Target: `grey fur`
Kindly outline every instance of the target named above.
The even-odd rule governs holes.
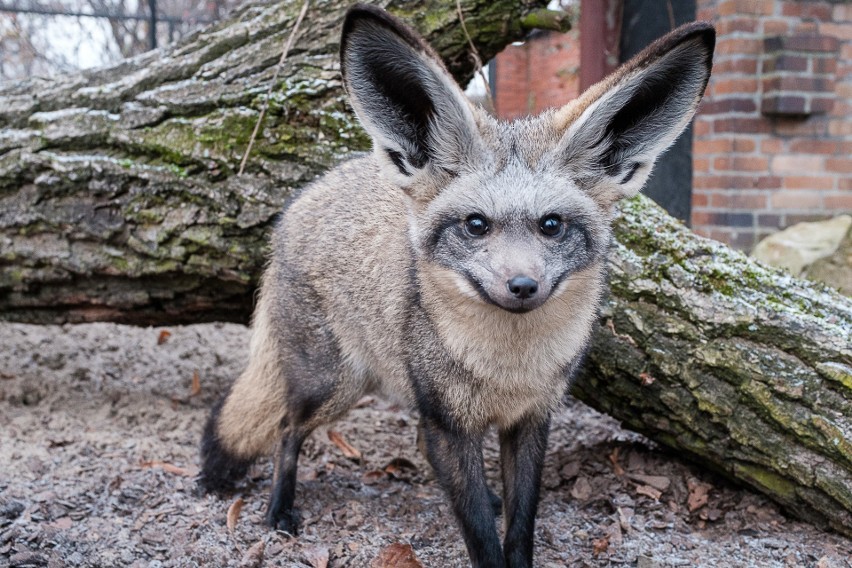
[[[244,464],[263,454],[277,452],[276,479],[267,519],[272,526],[292,532],[297,529],[293,501],[296,462],[302,441],[315,427],[339,418],[365,393],[379,392],[419,410],[424,451],[451,499],[474,566],[530,566],[540,476],[549,422],[585,352],[603,291],[612,204],[645,180],[655,159],[689,122],[706,83],[713,44],[713,29],[704,23],[681,29],[566,108],[511,123],[499,122],[469,104],[433,52],[409,28],[377,8],[358,5],[347,15],[342,43],[344,81],[358,115],[375,142],[373,155],[343,163],[304,191],[285,212],[272,237],[272,253],[255,315],[250,364],[212,416],[204,437],[202,485],[215,489],[225,485],[226,472],[244,472]],[[481,441],[488,426],[497,426],[501,441],[505,540],[501,546],[494,523],[493,498],[484,482]],[[638,93],[661,76],[678,82],[661,101]],[[472,234],[471,215],[487,220],[487,232]],[[557,217],[559,233],[543,234],[546,217]],[[508,284],[513,280],[536,283],[519,293]],[[637,121],[625,120],[623,109],[636,107]]]

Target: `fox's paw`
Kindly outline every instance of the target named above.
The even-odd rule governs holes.
[[[281,511],[277,512],[271,511],[267,514],[266,521],[269,526],[275,530],[284,532],[292,536],[297,536],[298,532],[299,518],[299,512],[295,509],[288,511]]]

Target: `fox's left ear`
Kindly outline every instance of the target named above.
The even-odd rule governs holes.
[[[556,159],[593,198],[607,206],[622,198],[634,195],[644,186],[658,157],[673,143],[693,118],[710,76],[716,32],[709,22],[695,22],[680,27],[658,40],[603,81],[593,86],[578,99],[558,111],[555,116],[556,127],[565,130],[557,151]]]

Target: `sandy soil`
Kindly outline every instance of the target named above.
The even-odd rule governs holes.
[[[248,330],[237,325],[204,325],[169,328],[170,336],[160,345],[161,330],[101,324],[59,327],[0,324],[0,566],[100,567],[281,566],[351,566],[390,566],[388,546],[408,544],[422,566],[465,566],[466,555],[450,511],[414,441],[416,416],[378,400],[369,401],[331,428],[362,454],[360,461],[347,458],[323,430],[314,434],[303,450],[297,499],[302,511],[302,533],[296,538],[270,531],[261,523],[272,470],[268,462],[257,465],[237,495],[221,497],[195,495],[193,476],[198,469],[197,443],[207,410],[245,363]],[[555,422],[547,459],[537,530],[536,563],[540,566],[636,566],[643,568],[676,566],[851,567],[852,542],[787,518],[762,497],[731,485],[666,453],[577,402],[569,401]],[[494,440],[485,454],[493,487],[499,488]],[[233,515],[238,498],[244,500],[240,516]]]

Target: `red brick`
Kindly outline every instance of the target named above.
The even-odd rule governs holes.
[[[782,15],[787,16],[792,16],[802,18],[808,18],[822,20],[832,20],[832,5],[820,2],[805,2],[799,1],[797,2],[786,2],[782,3]]]
[[[837,70],[837,60],[833,57],[815,57],[811,59],[813,72],[817,74],[834,74]]]
[[[694,188],[701,189],[735,190],[770,189],[776,189],[781,187],[782,183],[782,178],[771,176],[737,175],[711,175],[713,176],[702,175],[695,178],[693,182]]]
[[[700,207],[704,207],[708,206],[709,198],[708,194],[701,192],[693,192],[692,197],[691,203],[694,208]]]
[[[769,200],[765,194],[755,193],[750,193],[746,194],[737,192],[730,193],[712,193],[710,196],[710,206],[717,208],[740,209],[748,209],[752,210],[759,209],[766,209]]]
[[[832,172],[847,173],[852,173],[852,158],[827,158],[825,164],[825,169]]]
[[[763,64],[763,73],[770,73],[776,71],[796,71],[803,72],[808,70],[810,58],[804,55],[792,54],[782,54],[775,57],[768,58]]]
[[[733,150],[734,145],[734,141],[728,138],[716,138],[718,139],[698,140],[693,141],[693,152],[697,155],[703,155],[729,152]]]
[[[787,173],[800,174],[804,172],[816,172],[822,170],[824,163],[824,158],[818,155],[784,154],[780,154],[772,157],[771,164],[771,171],[774,173]]]
[[[784,20],[767,19],[763,21],[763,33],[768,36],[775,35],[787,35],[789,32],[789,25],[788,21]]]
[[[747,113],[751,113],[757,110],[757,106],[752,98],[741,98],[731,98],[719,99],[705,98],[701,104],[700,111],[704,114],[719,114],[731,112]]]
[[[762,40],[755,38],[721,37],[716,43],[715,54],[719,56],[732,55],[757,54],[761,53],[762,45]]]
[[[775,209],[811,209],[820,207],[821,203],[821,197],[818,193],[812,192],[790,191],[782,191],[773,194],[771,197],[771,206]]]
[[[852,120],[847,119],[831,120],[828,125],[828,133],[832,136],[852,136]]]
[[[783,142],[780,140],[771,138],[762,140],[760,146],[760,151],[766,153],[778,153],[783,151]]]
[[[735,156],[733,157],[718,157],[713,160],[713,166],[716,171],[748,171],[752,172],[761,171],[766,171],[769,163],[767,158],[758,156],[744,157]]]
[[[817,176],[786,176],[783,181],[783,188],[788,189],[827,190],[835,188],[835,177]]]
[[[763,80],[762,84],[763,92],[769,94],[774,91],[787,92],[792,92],[789,94],[800,94],[796,92],[803,91],[821,93],[826,93],[833,92],[834,88],[834,81],[829,79],[813,77],[799,76],[776,76]]]
[[[843,4],[834,6],[832,18],[835,21],[848,21],[852,20],[852,4]]]
[[[754,78],[735,78],[723,79],[718,80],[711,84],[712,93],[716,96],[735,93],[744,93],[752,95],[758,90],[758,81]]]
[[[835,101],[834,98],[830,96],[824,97],[811,97],[809,101],[809,109],[812,114],[818,114],[831,112],[834,106]]]
[[[743,153],[753,152],[756,147],[756,143],[753,139],[739,138],[735,138],[733,141],[733,151]]]
[[[794,96],[786,92],[782,95],[776,94],[763,97],[761,101],[761,113],[771,115],[807,115],[808,101],[804,96]]]
[[[826,23],[820,23],[819,30],[821,34],[823,34],[847,41],[852,40],[852,27],[848,24]]]
[[[824,195],[823,198],[825,209],[834,212],[847,211],[852,213],[852,193],[843,193],[845,194],[829,195]]]
[[[709,160],[705,158],[694,157],[693,162],[693,172],[709,172]]]
[[[793,119],[785,117],[781,117],[773,120],[773,130],[776,135],[781,136],[803,136],[818,137],[825,136],[828,130],[828,121],[808,119],[809,120]]]
[[[739,229],[732,233],[727,243],[730,247],[741,250],[750,250],[757,244],[757,237],[754,231],[753,231]]]
[[[713,124],[713,129],[714,133],[768,133],[770,130],[770,125],[766,120],[759,118],[721,118],[715,120]]]
[[[774,10],[774,0],[725,0],[719,4],[717,10],[720,15],[750,14],[755,15],[771,15]]]
[[[807,139],[803,140],[795,140],[790,143],[790,152],[800,152],[818,154],[838,154],[843,151],[842,144],[836,141]]]
[[[788,226],[804,222],[808,222],[821,221],[827,219],[829,215],[822,213],[801,213],[797,214],[786,214],[785,223]]]
[[[782,220],[781,215],[777,214],[757,214],[757,225],[760,227],[778,228],[782,227]]]
[[[753,33],[757,32],[758,23],[758,19],[754,18],[742,17],[739,18],[735,17],[733,18],[726,18],[721,20],[716,23],[717,34],[721,36],[726,36],[738,32]]]
[[[697,137],[705,136],[711,133],[711,123],[707,120],[701,120],[701,117],[694,122],[694,135]]]
[[[750,58],[745,58],[727,59],[713,62],[712,76],[718,76],[729,73],[736,74],[756,74],[758,66],[758,58],[752,57]]]
[[[829,35],[815,35],[810,34],[806,35],[779,36],[764,38],[764,52],[769,53],[776,51],[785,50],[803,52],[819,52],[834,53],[838,50],[839,42],[837,38]]]
[[[782,178],[775,176],[759,176],[753,186],[759,189],[777,189],[781,187],[783,182]]]

